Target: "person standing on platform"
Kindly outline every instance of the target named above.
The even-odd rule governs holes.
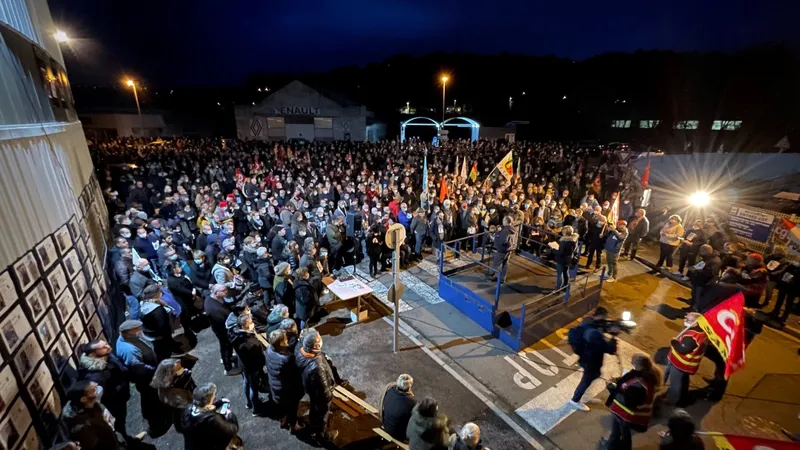
[[[628,236],[627,222],[621,219],[617,221],[616,228],[609,228],[606,234],[604,247],[606,255],[608,270],[606,282],[616,282],[617,272],[617,262],[624,243]]]
[[[495,252],[492,257],[492,263],[491,268],[495,270],[490,272],[491,281],[496,281],[499,273],[501,282],[505,282],[506,271],[508,260],[515,249],[516,235],[516,230],[512,224],[512,219],[509,215],[503,218],[503,227],[494,234],[493,244]]]

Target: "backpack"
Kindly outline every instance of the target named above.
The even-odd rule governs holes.
[[[585,344],[585,334],[586,328],[582,324],[573,328],[568,331],[568,342],[573,351],[577,355],[582,355],[584,350]]]

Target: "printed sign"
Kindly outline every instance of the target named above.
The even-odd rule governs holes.
[[[773,238],[775,243],[781,245],[785,246],[790,256],[800,256],[800,230],[795,223],[784,218],[778,220]]]
[[[766,243],[769,237],[771,228],[775,220],[775,216],[770,214],[760,212],[756,210],[739,205],[732,205],[729,215],[728,224],[733,233],[738,236],[752,240],[757,242]]]

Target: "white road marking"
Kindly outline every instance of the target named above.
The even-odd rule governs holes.
[[[510,356],[505,356],[504,359],[510,364],[517,369],[518,372],[513,375],[513,381],[521,388],[528,390],[532,390],[541,385],[541,381],[517,363]]]
[[[432,359],[449,373],[488,407],[502,420],[534,448],[537,450],[545,450],[545,447],[541,444],[499,407],[479,389],[467,380],[453,368],[451,364],[446,363],[442,358],[438,356],[439,350],[431,350],[432,344],[423,337],[409,331],[411,328],[404,321],[400,320],[400,331],[413,343],[418,346]],[[384,317],[383,319],[388,323],[392,323],[392,317]]]
[[[558,354],[564,358],[562,362],[567,366],[571,366],[577,363],[579,359],[578,355],[574,354],[568,354],[562,350],[556,345],[551,344],[550,342],[545,339],[539,340]],[[562,340],[565,339],[559,335]]]

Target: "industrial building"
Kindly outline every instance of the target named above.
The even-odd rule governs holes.
[[[236,106],[235,111],[237,137],[241,139],[277,140],[328,140],[374,141],[382,139],[385,132],[385,125],[374,121],[373,114],[367,108],[339,95],[312,88],[299,81],[293,81],[264,99],[261,103],[249,106]]]

